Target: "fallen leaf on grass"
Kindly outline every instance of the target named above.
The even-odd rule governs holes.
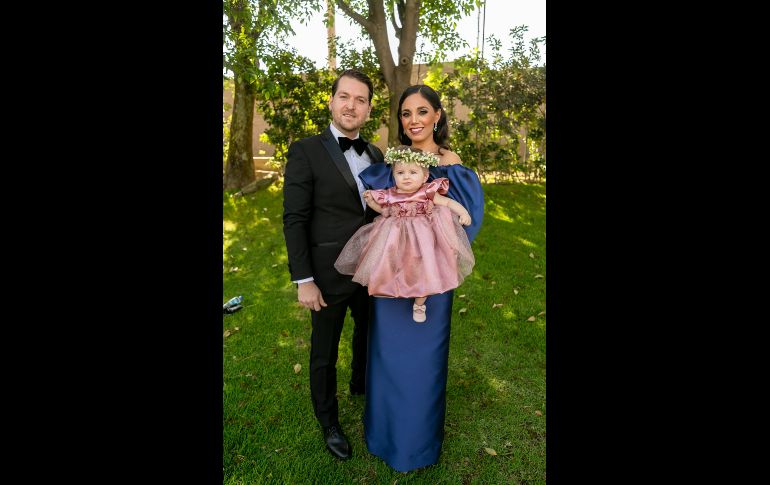
[[[235,327],[231,330],[229,329],[224,331],[223,336],[223,338],[227,338],[228,337],[236,332],[237,332],[241,329],[239,327]]]
[[[228,271],[232,272],[236,272],[240,269],[237,267],[233,267]]]
[[[529,254],[530,259],[531,258],[535,258],[534,254],[531,252]]]
[[[535,415],[540,416],[542,416],[542,412],[538,410],[536,410],[535,413]]]
[[[281,334],[284,337],[288,337],[289,335],[287,331],[282,329]]]
[[[492,307],[493,309],[498,307],[502,307],[504,305],[501,303],[493,303],[493,307]]]
[[[495,281],[490,281],[492,282],[489,284],[494,285],[497,283]]]
[[[531,316],[526,320],[532,322],[536,321],[536,317],[535,316]]]
[[[542,311],[538,313],[538,317],[539,316],[545,315],[546,312],[544,311]]]
[[[487,453],[492,456],[497,456],[497,452],[494,449],[486,447],[484,449],[486,453]]]
[[[544,278],[543,275],[537,274],[533,277],[537,279],[538,278]]]
[[[278,266],[277,262],[276,264],[271,265],[272,268],[273,266],[273,268]]]
[[[512,290],[514,291],[514,294],[518,295],[519,291],[516,289]]]
[[[466,294],[461,294],[463,295],[459,295],[458,298],[465,298],[466,296]]]
[[[467,312],[467,308],[463,308],[459,310],[458,313],[463,313]]]
[[[246,247],[242,247],[243,252],[244,251],[247,251],[247,248]]]
[[[302,367],[301,364],[297,363],[293,366],[293,368],[295,373],[299,373],[300,372]]]

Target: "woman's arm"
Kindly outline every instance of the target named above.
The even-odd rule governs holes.
[[[363,193],[363,195],[364,199],[367,205],[374,210],[379,213],[382,213],[382,207],[378,204],[374,200],[370,192],[372,191],[366,189]]]
[[[454,200],[436,193],[433,198],[434,205],[435,204],[448,207],[453,212],[458,215],[460,224],[467,226],[471,224],[472,220],[468,211],[461,204]]]

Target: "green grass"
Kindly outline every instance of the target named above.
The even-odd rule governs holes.
[[[545,221],[545,185],[544,184],[484,185],[486,204],[483,225],[473,245],[476,262],[473,272],[455,292],[450,346],[445,439],[438,464],[408,473],[396,472],[366,450],[361,422],[365,398],[348,394],[352,320],[347,316],[341,340],[338,370],[340,421],[353,446],[353,459],[341,463],[326,452],[310,401],[308,371],[310,327],[309,311],[296,305],[296,290],[290,281],[282,230],[282,198],[280,185],[236,199],[223,198],[223,247],[224,301],[236,295],[244,295],[243,310],[223,317],[223,330],[232,333],[223,339],[224,484],[293,483],[343,484],[354,483],[498,484],[503,483],[545,483],[546,453],[545,366]],[[486,453],[485,448],[496,450],[497,457]],[[294,370],[294,364],[303,366],[298,374]]]

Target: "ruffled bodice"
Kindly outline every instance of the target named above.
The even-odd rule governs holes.
[[[447,178],[441,178],[425,184],[419,189],[412,193],[399,193],[396,187],[392,187],[388,189],[376,190],[371,191],[374,201],[381,206],[383,210],[381,214],[384,217],[401,217],[432,216],[434,204],[432,199],[436,193],[443,195],[447,193],[449,182]]]

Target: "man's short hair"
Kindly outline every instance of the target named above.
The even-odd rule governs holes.
[[[342,77],[350,77],[355,79],[367,85],[369,92],[369,101],[370,105],[373,95],[373,84],[370,78],[364,73],[358,70],[354,69],[347,69],[340,74],[335,80],[332,85],[332,97],[335,95],[338,87],[339,81]]]

